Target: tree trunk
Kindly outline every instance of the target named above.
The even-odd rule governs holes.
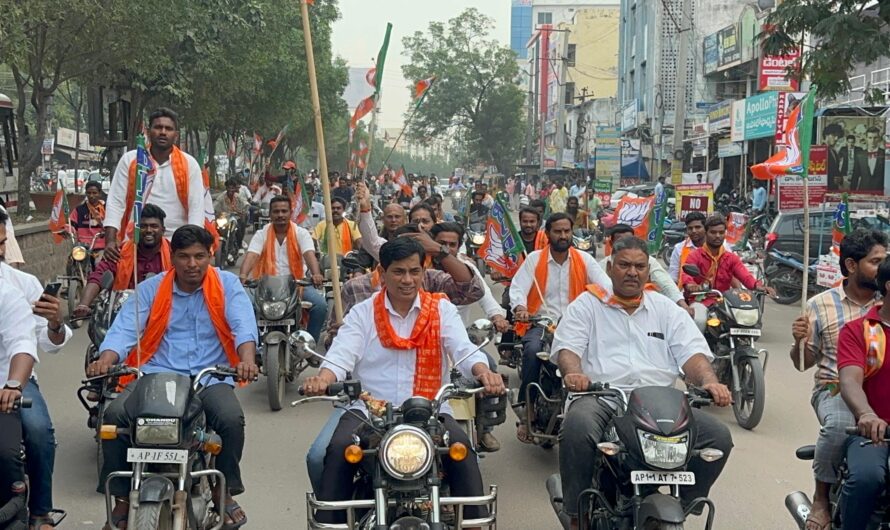
[[[26,84],[20,76],[15,76],[17,95],[19,100],[16,112],[16,117],[21,131],[22,145],[19,162],[18,197],[18,208],[17,213],[20,218],[26,218],[30,212],[30,190],[31,178],[41,163],[42,159],[41,148],[48,129],[48,113],[52,95],[35,87],[30,99],[36,114],[36,131],[33,135],[25,120],[26,101],[28,100],[26,93]]]
[[[209,168],[211,187],[214,187],[218,184],[217,179],[217,170],[216,149],[218,140],[221,134],[221,132],[219,128],[215,126],[211,126],[208,131],[208,135],[207,160]]]

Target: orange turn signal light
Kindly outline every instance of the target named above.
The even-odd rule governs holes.
[[[452,461],[458,462],[462,461],[467,458],[468,453],[468,449],[466,445],[460,442],[456,442],[451,444],[449,448],[449,456]]]
[[[707,325],[710,327],[718,327],[721,323],[721,321],[717,318],[711,318],[707,320]]]
[[[346,447],[344,451],[344,458],[348,463],[353,464],[358,464],[363,458],[363,452],[360,446],[353,444]]]
[[[113,440],[117,438],[117,425],[110,425],[104,424],[100,427],[99,434],[99,438],[102,440]]]
[[[222,447],[222,441],[220,435],[213,434],[204,441],[203,446],[203,450],[208,453],[214,455],[219,455],[221,451]]]

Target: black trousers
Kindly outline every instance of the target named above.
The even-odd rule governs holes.
[[[537,326],[532,326],[522,338],[523,356],[521,370],[521,380],[517,399],[517,403],[525,402],[526,398],[526,390],[529,384],[538,381],[541,369],[542,361],[536,356],[543,349],[542,341],[544,329]],[[530,395],[530,401],[534,402],[537,395],[537,390],[533,389]]]
[[[233,496],[245,492],[241,478],[240,465],[245,439],[245,420],[243,411],[232,387],[227,384],[215,384],[201,391],[201,398],[208,425],[222,438],[222,449],[216,460],[216,468],[225,475],[228,492]],[[127,439],[103,440],[104,461],[97,491],[104,494],[106,477],[112,472],[128,470],[129,466],[126,460],[126,454],[129,444]],[[126,407],[126,399],[131,393],[134,383],[132,383],[105,409],[104,424],[114,424],[120,427],[128,427],[130,415]],[[115,479],[110,484],[110,492],[113,496],[124,497],[129,493],[129,483],[122,479]]]
[[[12,484],[18,481],[24,481],[25,474],[24,467],[21,457],[22,437],[22,426],[19,411],[7,414],[0,412],[0,499],[4,504],[10,497]]]
[[[360,427],[362,423],[355,413],[362,414],[358,411],[347,411],[341,418],[326,451],[321,488],[316,494],[316,499],[324,501],[352,500],[354,489],[354,478],[358,466],[346,462],[343,455],[345,448],[353,443],[352,436]],[[484,494],[481,475],[475,453],[471,452],[462,462],[454,462],[446,455],[442,457],[442,467],[449,484],[452,496],[479,496]],[[470,440],[451,415],[442,415],[440,418],[449,434],[451,442],[461,442],[471,448]],[[346,523],[346,514],[342,511],[319,511],[316,519],[323,523]],[[466,518],[478,518],[487,515],[487,508],[479,506],[466,506],[464,513]]]

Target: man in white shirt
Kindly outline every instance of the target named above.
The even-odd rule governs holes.
[[[691,252],[705,244],[706,232],[704,224],[706,219],[705,213],[699,212],[691,212],[686,215],[684,221],[686,225],[687,238],[676,244],[671,256],[668,272],[672,280],[679,285],[681,276],[680,272],[688,257]],[[732,246],[724,241],[724,248],[728,251],[733,251]]]
[[[307,184],[306,190],[310,201],[310,208],[305,220],[300,225],[311,233],[313,232],[318,224],[325,219],[325,212],[323,203],[319,202],[316,188]]]
[[[268,267],[259,266],[273,263],[277,275],[291,275],[299,279],[308,271],[315,288],[305,286],[303,290],[302,299],[312,303],[312,307],[309,311],[308,331],[317,342],[328,311],[324,293],[317,289],[322,286],[324,279],[315,254],[314,242],[307,230],[291,222],[291,202],[286,196],[276,196],[270,203],[270,224],[254,234],[241,266],[239,276],[243,283],[252,273],[258,280],[260,275],[268,273]],[[288,256],[289,232],[292,228],[295,232],[297,253],[303,258],[303,271],[293,271]],[[268,255],[267,242],[268,237],[275,237],[274,256]]]
[[[386,288],[351,309],[327,354],[319,375],[307,379],[303,386],[307,395],[323,395],[330,384],[347,377],[345,367],[371,396],[398,405],[416,394],[431,399],[441,385],[449,383],[450,364],[470,355],[456,368],[466,377],[473,377],[483,384],[487,394],[500,395],[506,391],[501,377],[489,370],[486,358],[469,340],[454,306],[442,295],[421,291],[425,253],[422,246],[413,239],[402,237],[386,243],[380,248],[381,281]],[[342,458],[344,448],[352,443],[353,433],[362,421],[356,414],[366,414],[361,401],[351,406],[355,413],[342,416],[328,447],[321,487],[316,493],[317,499],[327,501],[346,500],[352,498],[355,467]],[[475,454],[457,463],[443,454],[443,471],[449,478],[451,493],[456,496],[474,496],[483,494],[482,481]],[[472,448],[468,437],[451,416],[451,410],[447,403],[441,407],[441,418],[452,442],[461,442]],[[345,513],[317,513],[319,522],[345,522]],[[464,515],[470,519],[484,515],[481,507],[467,507]]]
[[[282,193],[280,186],[276,184],[275,177],[269,174],[267,174],[262,185],[258,188],[252,198],[252,202],[259,206],[268,208],[268,206],[273,197],[283,194]]]
[[[30,305],[22,293],[5,279],[0,281],[0,333],[0,504],[5,505],[9,499],[12,486],[15,482],[24,481],[25,477],[24,467],[20,455],[23,431],[20,413],[14,410],[15,403],[23,394],[23,390],[28,386],[34,364],[38,361],[36,342],[34,332],[34,321]]]
[[[570,392],[585,392],[592,382],[603,382],[627,392],[645,386],[672,386],[679,375],[684,375],[687,383],[699,386],[710,393],[718,406],[728,406],[731,401],[730,391],[719,382],[711,367],[712,356],[704,338],[684,311],[666,297],[645,289],[649,273],[647,242],[635,237],[627,237],[617,242],[608,268],[612,289],[599,285],[591,286],[568,307],[555,332],[552,358],[559,366],[566,389]],[[570,404],[561,428],[559,458],[564,497],[563,510],[573,521],[572,528],[577,528],[578,498],[582,490],[595,487],[600,456],[596,444],[602,441],[616,411],[610,404],[594,396],[584,396],[574,399],[570,397]],[[732,443],[728,428],[714,417],[694,409],[692,413],[697,427],[696,437],[692,444],[695,449],[713,447],[723,451],[725,457],[711,463],[695,458],[690,461],[689,470],[695,473],[696,484],[680,490],[684,501],[707,496],[728,458]]]
[[[6,230],[7,238],[6,259],[9,264],[17,268],[24,264],[24,260],[15,236],[13,224],[9,213],[4,206],[0,205],[0,213],[6,214],[6,220],[4,224]]]
[[[23,389],[23,396],[32,400],[32,407],[23,409],[21,415],[26,455],[27,470],[31,484],[29,507],[31,519],[38,530],[45,530],[52,527],[49,515],[53,508],[52,493],[52,480],[54,465],[56,442],[52,423],[47,405],[37,383],[36,372],[33,372]],[[6,261],[7,234],[5,226],[6,214],[0,211],[0,282],[8,284],[21,293],[32,306],[34,329],[38,347],[46,353],[57,353],[74,334],[62,321],[61,304],[59,299],[44,293],[40,281],[32,275],[11,267]]]
[[[527,401],[525,392],[530,383],[537,381],[542,362],[536,355],[543,349],[542,340],[544,329],[538,326],[529,327],[522,324],[531,316],[547,316],[558,322],[566,308],[584,289],[588,283],[597,283],[611,287],[609,279],[593,257],[572,247],[573,221],[566,213],[554,213],[546,220],[545,229],[550,245],[543,249],[530,253],[514,277],[510,289],[510,303],[516,322],[516,332],[522,337],[523,357],[517,404],[522,403],[532,407],[536,397],[532,393]],[[517,435],[524,443],[530,443],[526,425],[520,425]],[[546,268],[537,269],[541,259],[546,259]]]
[[[149,116],[148,151],[152,162],[152,180],[144,198],[145,203],[150,202],[160,207],[166,214],[166,238],[170,238],[176,229],[186,224],[203,226],[205,217],[204,208],[204,185],[199,164],[193,157],[183,152],[176,146],[179,137],[178,126],[178,116],[171,109],[159,108]],[[137,150],[126,152],[118,163],[106,200],[105,237],[106,244],[104,258],[115,262],[119,257],[118,240],[124,238],[129,224],[133,219],[132,212],[133,204],[128,195],[129,188],[135,185],[135,180],[131,181],[130,175],[134,172]]]

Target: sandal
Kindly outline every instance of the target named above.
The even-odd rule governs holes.
[[[222,530],[233,530],[244,526],[247,522],[247,516],[246,514],[237,502],[233,501],[225,506],[225,515],[233,522],[223,524]],[[244,517],[240,521],[236,521],[235,512],[240,509]]]
[[[127,528],[128,518],[129,513],[125,513],[116,515],[112,514],[112,518],[110,524],[108,522],[103,528],[103,530],[117,530],[122,528],[125,529]],[[125,526],[121,527],[119,523],[125,523]]]
[[[805,528],[808,530],[829,530],[831,521],[830,518],[830,514],[824,521],[820,521],[815,518],[812,513],[807,517]]]
[[[517,438],[521,443],[528,444],[534,444],[534,438],[530,433],[528,428],[525,424],[521,422],[517,424]]]
[[[29,516],[29,530],[42,530],[42,527],[46,525],[54,528],[56,526],[56,522],[52,517],[48,515],[42,516]]]

